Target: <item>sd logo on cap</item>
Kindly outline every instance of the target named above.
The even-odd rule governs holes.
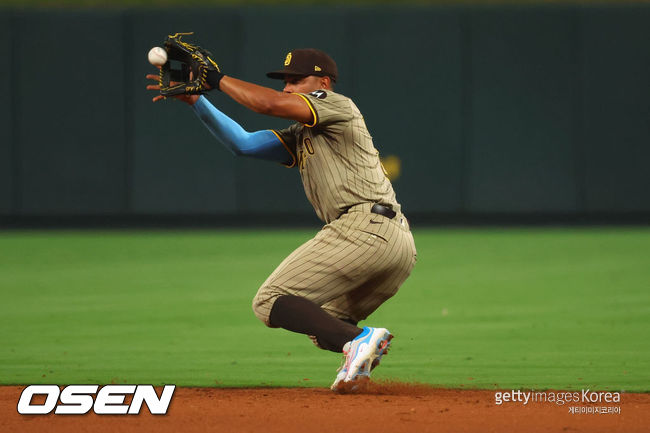
[[[284,69],[270,72],[266,74],[269,78],[276,79],[283,79],[287,76],[329,76],[333,82],[336,82],[338,75],[337,65],[332,58],[321,50],[310,48],[305,49],[295,49],[288,53],[284,61]]]

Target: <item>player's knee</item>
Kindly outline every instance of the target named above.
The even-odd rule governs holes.
[[[254,297],[252,303],[252,307],[253,311],[257,318],[261,321],[268,327],[272,327],[270,323],[270,313],[274,302],[277,296],[270,296],[267,294],[259,293]]]

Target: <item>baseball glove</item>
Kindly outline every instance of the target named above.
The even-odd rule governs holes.
[[[177,33],[167,37],[164,44],[168,59],[166,63],[161,66],[159,74],[160,94],[164,96],[172,96],[182,94],[202,94],[212,89],[218,89],[220,80],[223,76],[217,64],[212,58],[212,53],[198,46],[190,44],[181,40],[182,36],[194,33]],[[180,69],[172,69],[171,61],[180,62]]]

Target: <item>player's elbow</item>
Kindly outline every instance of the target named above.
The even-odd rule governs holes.
[[[220,140],[231,153],[235,156],[241,156],[246,155],[241,147],[236,141],[224,139],[220,139]]]
[[[254,135],[250,133],[245,133],[238,137],[236,145],[232,146],[235,152],[236,156],[253,156],[259,151],[259,146],[256,139]]]

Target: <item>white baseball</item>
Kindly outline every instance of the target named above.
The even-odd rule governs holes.
[[[152,47],[148,54],[148,59],[151,64],[155,66],[161,66],[167,62],[167,53],[163,48],[159,47]]]

